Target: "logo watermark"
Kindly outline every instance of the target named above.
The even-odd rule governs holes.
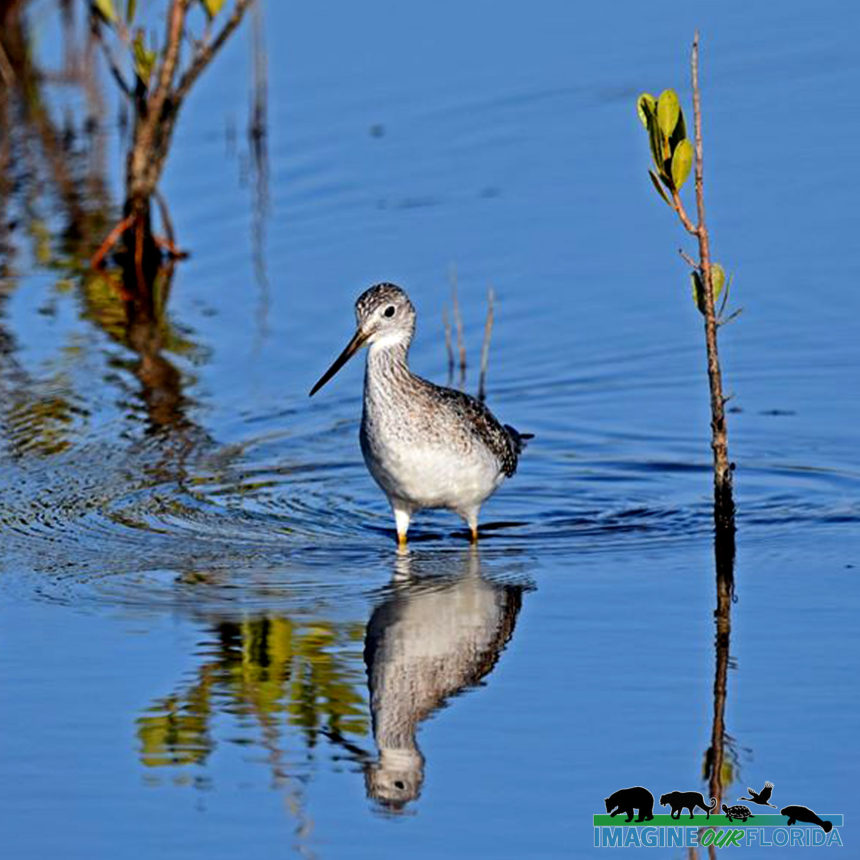
[[[723,805],[718,812],[716,799],[707,800],[701,793],[673,791],[660,796],[660,805],[670,807],[669,814],[654,814],[654,796],[646,787],[637,786],[617,791],[604,799],[606,812],[593,815],[594,833],[594,847],[609,848],[651,847],[670,848],[714,847],[719,848],[742,847],[844,847],[841,829],[844,825],[844,814],[818,814],[806,806],[791,804],[781,808],[770,802],[774,786],[769,781],[760,792],[748,788],[748,795],[738,799],[751,802],[755,811],[745,804]],[[763,806],[778,809],[778,814],[761,811]]]

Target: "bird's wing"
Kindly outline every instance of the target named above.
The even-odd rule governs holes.
[[[767,804],[771,796],[773,788],[771,785],[766,784],[760,794],[760,802]]]
[[[448,403],[451,408],[467,419],[471,426],[498,459],[500,469],[507,477],[511,477],[516,470],[518,456],[524,446],[524,441],[532,436],[525,434],[520,434],[512,428],[501,424],[484,404],[466,393],[428,383],[432,387],[436,389],[438,399]]]

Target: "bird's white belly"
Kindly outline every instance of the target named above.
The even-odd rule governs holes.
[[[480,504],[497,488],[503,477],[496,462],[473,448],[469,453],[447,450],[439,446],[421,445],[383,446],[367,444],[363,441],[362,448],[369,471],[389,497],[401,500],[416,508],[444,507],[459,510]]]

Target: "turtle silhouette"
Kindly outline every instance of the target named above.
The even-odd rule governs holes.
[[[788,817],[788,826],[794,825],[798,821],[819,825],[826,833],[830,832],[833,826],[832,822],[822,819],[810,809],[804,806],[796,805],[790,805],[780,810],[781,814]]]
[[[730,823],[735,819],[744,822],[749,818],[755,817],[748,807],[741,805],[735,805],[728,807],[723,803],[722,809]]]
[[[766,782],[764,788],[759,792],[754,791],[750,786],[747,790],[749,797],[740,797],[739,800],[748,800],[760,805],[765,805],[777,809],[776,805],[769,802],[773,791],[774,785],[770,782]]]

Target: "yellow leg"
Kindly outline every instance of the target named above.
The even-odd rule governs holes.
[[[406,546],[407,540],[407,533],[410,521],[410,513],[403,508],[393,507],[394,514],[398,539],[398,546],[402,548]]]
[[[479,508],[475,508],[466,512],[465,517],[468,526],[470,530],[471,541],[473,544],[478,542],[478,524]]]

